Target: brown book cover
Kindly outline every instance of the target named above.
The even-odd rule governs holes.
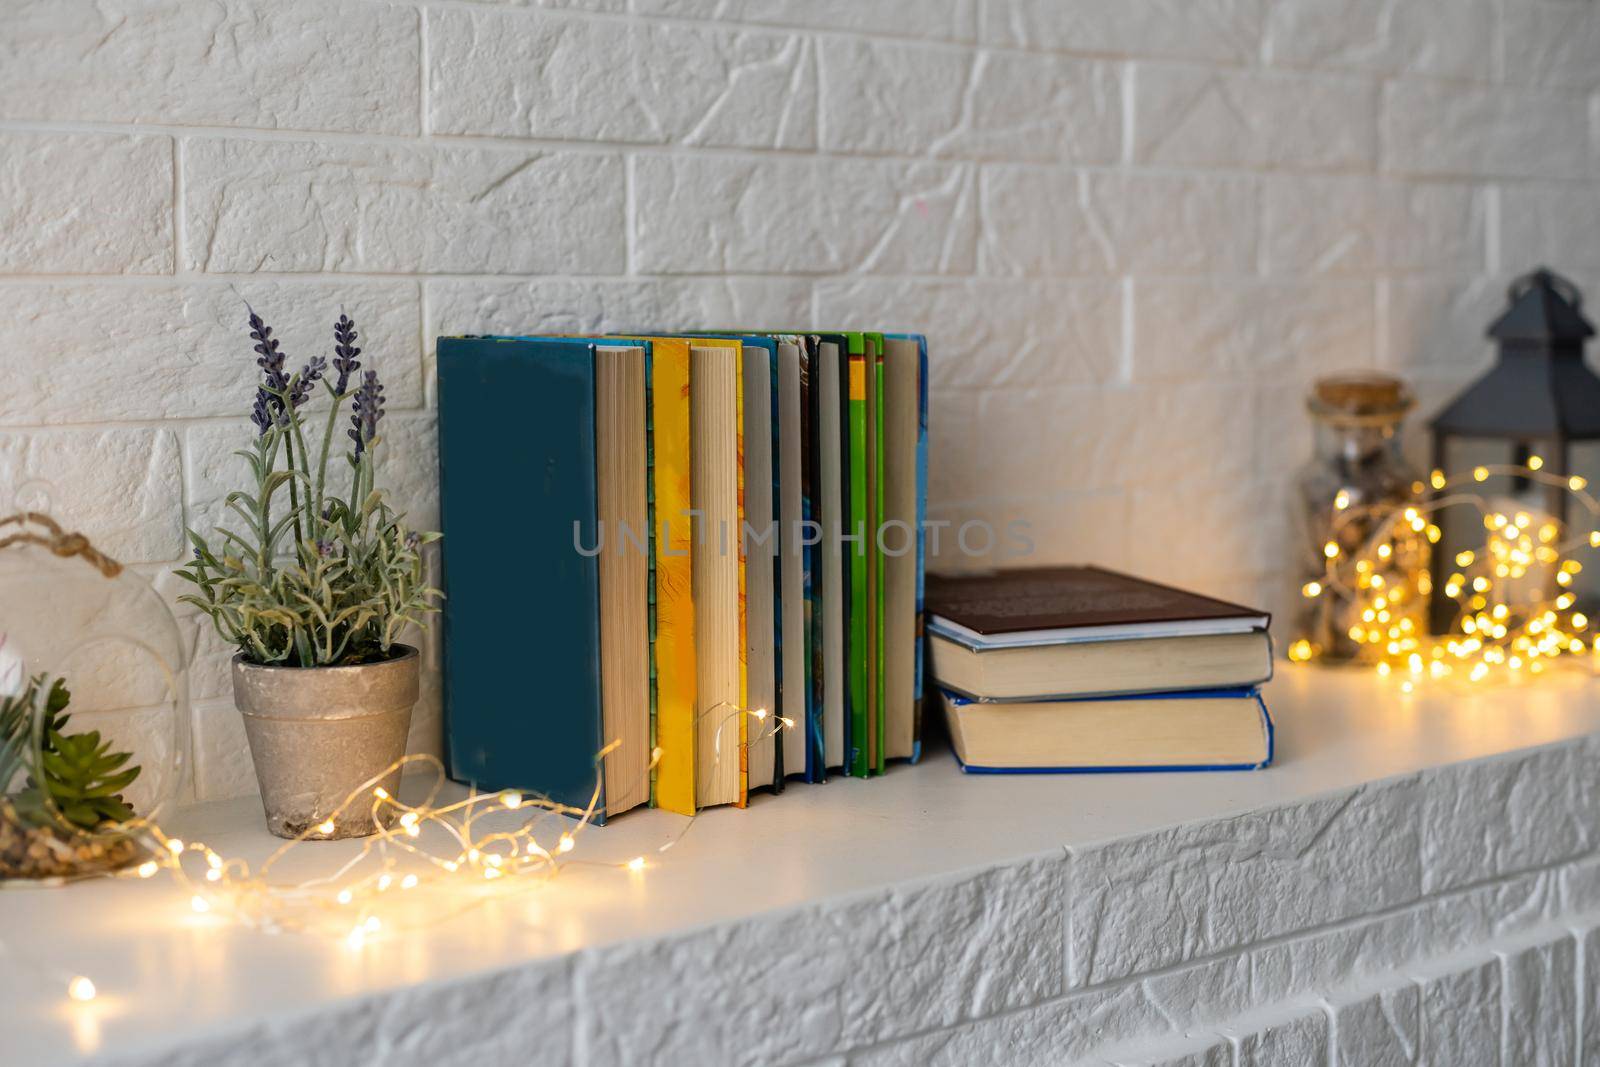
[[[956,576],[927,575],[926,584],[926,611],[983,636],[1033,631],[1236,618],[1267,620],[1267,613],[1092,566],[1017,569]]]

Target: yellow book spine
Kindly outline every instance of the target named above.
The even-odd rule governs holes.
[[[697,699],[694,603],[692,593],[691,545],[692,535],[690,465],[689,344],[678,339],[652,339],[652,377],[654,441],[654,482],[657,526],[656,593],[657,746],[661,749],[656,781],[657,806],[688,816],[695,813],[695,724]]]

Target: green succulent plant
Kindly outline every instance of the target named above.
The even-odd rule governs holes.
[[[59,678],[51,687],[36,718],[35,710],[45,678],[42,674],[32,678],[20,693],[0,699],[0,789],[10,782],[20,769],[28,771],[25,785],[10,801],[19,816],[32,825],[45,825],[59,818],[83,830],[93,829],[106,822],[121,823],[132,819],[135,813],[121,794],[142,773],[139,765],[128,766],[132,753],[112,751],[112,741],[103,739],[99,731],[66,733],[70,692]]]

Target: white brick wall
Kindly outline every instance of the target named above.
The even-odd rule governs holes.
[[[181,524],[207,525],[240,471],[231,465],[253,371],[241,310],[248,299],[277,327],[294,359],[325,351],[340,306],[358,316],[409,449],[391,451],[386,476],[419,518],[434,517],[431,338],[441,332],[853,321],[927,330],[934,342],[932,507],[936,516],[1028,519],[1042,560],[1090,559],[1285,608],[1283,484],[1308,445],[1298,400],[1311,376],[1340,367],[1381,366],[1419,375],[1435,402],[1488,358],[1481,335],[1510,275],[1543,260],[1600,293],[1600,5],[1573,0],[399,0],[10,0],[0,39],[0,487],[30,475],[55,482],[65,518],[155,574],[181,555]],[[217,641],[203,640],[196,675],[197,787],[207,797],[250,788]],[[419,742],[438,721],[424,706]]]

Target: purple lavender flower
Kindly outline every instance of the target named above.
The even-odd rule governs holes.
[[[354,344],[359,335],[352,320],[342,313],[334,329],[336,342],[333,366],[338,375],[335,388],[336,394],[341,397],[345,394],[351,375],[361,367],[358,357],[362,350]]]
[[[258,436],[264,436],[273,422],[271,411],[272,399],[265,389],[258,387],[251,414],[251,421],[258,429]]]
[[[362,384],[356,391],[351,420],[354,428],[347,432],[355,444],[354,453],[358,459],[376,437],[377,425],[383,414],[384,409],[382,396],[383,390],[375,370],[366,370]]]
[[[285,355],[280,348],[280,342],[272,338],[272,329],[250,308],[249,312],[250,336],[258,342],[253,348],[258,354],[257,365],[263,370],[263,385],[270,392],[281,393],[288,387],[289,379],[284,373]],[[281,407],[281,400],[275,397],[276,407]]]
[[[289,404],[291,408],[298,408],[308,399],[313,385],[323,377],[328,364],[324,357],[317,356],[312,358],[303,366],[290,391]]]

